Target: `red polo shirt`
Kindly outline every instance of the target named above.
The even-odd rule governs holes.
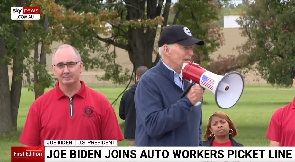
[[[280,143],[280,146],[295,146],[295,98],[294,98],[293,102],[292,102],[287,105],[276,110],[273,115],[270,122],[267,132],[266,138],[270,140],[275,141]]]
[[[27,118],[20,140],[20,142],[26,145],[33,146],[44,145],[44,140],[116,140],[120,141],[124,139],[117,118],[116,114],[111,104],[106,97],[98,92],[86,87],[83,81],[81,81],[81,88],[78,93],[74,95],[71,99],[65,95],[60,89],[58,82],[55,88],[44,94],[35,100],[30,109]]]

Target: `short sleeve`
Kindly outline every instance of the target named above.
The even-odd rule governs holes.
[[[37,110],[38,107],[35,101],[30,108],[29,110],[25,124],[20,138],[20,143],[30,146],[37,146],[41,145],[40,136],[41,127],[40,126],[40,118],[39,114]]]
[[[103,105],[105,106],[105,110],[102,117],[101,130],[102,140],[117,140],[119,141],[124,140],[124,137],[121,130],[120,126],[118,122],[117,116],[114,109],[110,103],[108,102],[110,101],[106,101]]]
[[[280,142],[281,136],[280,131],[281,133],[281,122],[280,118],[282,114],[282,110],[281,108],[277,110],[276,110],[272,116],[272,117],[269,124],[266,136],[266,138],[272,141]]]

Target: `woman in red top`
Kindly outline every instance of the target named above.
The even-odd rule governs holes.
[[[237,130],[234,124],[228,116],[228,115],[223,112],[219,111],[211,115],[208,122],[206,132],[204,136],[205,141],[203,141],[203,146],[217,146],[221,147],[230,146],[244,146],[233,139],[237,134]]]

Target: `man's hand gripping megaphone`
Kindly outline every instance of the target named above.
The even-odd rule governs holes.
[[[189,85],[182,94],[181,97],[182,99],[185,96],[189,97],[188,98],[194,106],[196,106],[200,105],[203,99],[203,95],[205,88],[201,87],[200,85],[196,83],[191,80],[189,80]],[[186,63],[185,62],[182,69],[188,64]]]

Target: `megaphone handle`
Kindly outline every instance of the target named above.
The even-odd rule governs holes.
[[[182,94],[181,97],[182,98],[188,93],[192,86],[193,86],[197,83],[194,82],[190,83],[190,84],[185,90]]]
[[[198,102],[193,106],[199,106],[201,103],[202,102]]]

